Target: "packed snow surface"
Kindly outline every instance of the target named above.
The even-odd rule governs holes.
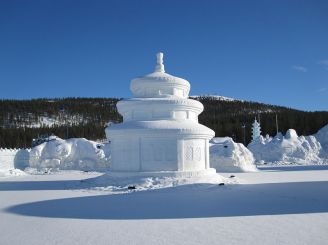
[[[51,140],[35,147],[31,149],[30,155],[30,159],[29,166],[33,168],[53,168],[64,169],[87,170],[94,170],[109,169],[109,152],[108,145],[101,144],[81,138],[75,138],[64,140],[57,137],[53,136]]]
[[[231,174],[225,174],[225,178],[234,179],[238,184],[229,184],[222,186],[215,184],[193,184],[143,191],[124,189],[118,191],[109,187],[104,174],[94,172],[68,171],[60,171],[47,174],[34,174],[23,176],[0,178],[0,244],[43,244],[68,244],[72,245],[91,244],[197,244],[211,245],[216,244],[260,244],[273,245],[278,244],[313,245],[326,244],[328,237],[328,166],[287,166],[265,168],[258,172],[234,174],[236,178],[229,178]]]
[[[210,163],[211,167],[215,168],[219,172],[238,172],[257,171],[255,164],[254,165],[255,160],[252,153],[241,143],[236,143],[229,137],[225,137],[221,138],[217,137],[210,140]]]
[[[27,174],[23,171],[18,169],[0,169],[0,177],[18,176],[22,176]]]
[[[326,138],[325,137],[328,131],[326,127],[320,130],[316,136],[298,136],[294,129],[289,129],[284,136],[280,133],[273,138],[268,136],[264,138],[261,136],[254,140],[248,145],[248,149],[252,152],[255,158],[258,163],[264,162],[269,163],[274,163],[287,164],[291,163],[304,164],[323,164],[328,163],[328,160],[320,157],[326,146],[325,143]]]
[[[216,173],[210,173],[197,176],[192,176],[188,177],[184,176],[176,176],[170,175],[166,176],[162,175],[154,176],[150,173],[147,175],[139,175],[136,173],[130,174],[118,173],[114,173],[108,172],[97,178],[91,179],[85,181],[86,185],[96,190],[118,192],[123,193],[128,192],[131,188],[135,191],[142,191],[149,190],[166,188],[171,187],[176,187],[185,185],[198,184],[229,184],[236,183],[234,179],[225,178],[220,175]]]

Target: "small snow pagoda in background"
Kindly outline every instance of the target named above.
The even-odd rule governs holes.
[[[121,100],[117,104],[117,108],[119,112],[123,117],[123,123],[112,125],[106,128],[106,135],[111,143],[111,149],[112,159],[111,168],[112,172],[145,173],[154,175],[194,176],[211,173],[215,173],[215,170],[210,168],[209,161],[209,140],[215,135],[214,131],[198,123],[198,116],[203,110],[203,105],[198,101],[188,98],[190,89],[190,85],[187,80],[177,77],[165,73],[162,53],[157,53],[157,64],[154,72],[149,74],[132,80],[130,86],[134,98]]]
[[[256,119],[255,117],[253,124],[252,125],[252,141],[256,140],[257,139],[261,136],[261,129],[260,124]]]

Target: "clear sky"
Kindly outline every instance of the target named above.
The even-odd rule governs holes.
[[[87,1],[53,0],[28,1],[2,0],[0,6],[0,98],[74,97],[130,97],[129,84],[131,79],[153,71],[156,59],[155,54],[159,51],[164,52],[164,60],[166,71],[171,74],[185,78],[191,83],[191,95],[214,94],[236,98],[286,106],[306,110],[328,110],[328,1],[309,0],[305,1],[271,0],[248,1],[172,0],[147,0]]]

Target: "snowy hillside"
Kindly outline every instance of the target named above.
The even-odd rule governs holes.
[[[58,116],[51,116],[53,117],[45,116],[39,116],[37,120],[23,126],[27,127],[34,128],[51,127],[67,125],[73,125],[83,123],[81,122],[87,123],[87,119],[86,121],[83,117],[80,117],[76,115],[76,116],[68,118],[65,119]]]
[[[191,95],[193,96],[188,96],[193,99],[204,98],[210,98],[221,101],[244,101],[242,100],[238,100],[233,98],[217,95]]]

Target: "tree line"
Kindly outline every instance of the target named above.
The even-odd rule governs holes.
[[[0,100],[0,147],[15,148],[19,148],[30,147],[33,139],[45,134],[53,134],[63,138],[83,137],[92,140],[105,139],[105,128],[108,122],[121,122],[122,118],[118,113],[116,107],[116,103],[121,99],[117,98],[61,98],[52,99],[42,98],[44,99],[22,100]],[[255,117],[261,122],[262,135],[268,134],[273,137],[276,133],[276,128],[275,119],[277,114],[279,131],[285,133],[289,128],[293,128],[297,131],[299,135],[308,135],[316,133],[318,130],[328,123],[328,112],[324,111],[311,112],[307,112],[284,107],[264,104],[255,102],[241,101],[226,101],[207,96],[197,98],[204,106],[204,111],[199,117],[199,122],[214,130],[217,137],[229,136],[233,138],[236,142],[249,143],[251,139],[251,125]],[[38,125],[41,117],[56,119],[56,123],[50,126]]]
[[[296,130],[299,135],[310,135],[316,133],[319,129],[328,124],[328,111],[322,111],[308,112],[280,106],[269,105],[261,103],[246,101],[221,101],[211,97],[199,97],[198,99],[204,106],[204,111],[199,117],[199,122],[211,128],[215,131],[217,137],[230,136],[237,142],[245,143],[248,144],[251,140],[251,128],[255,118],[260,122],[261,126],[262,135],[276,136],[276,116],[277,118],[279,132],[285,134],[288,129],[292,128]]]

